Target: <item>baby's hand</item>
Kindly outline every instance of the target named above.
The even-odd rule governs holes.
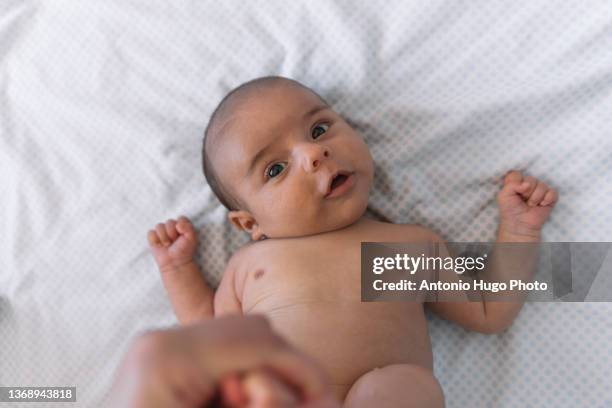
[[[241,379],[235,375],[228,376],[220,381],[220,388],[223,401],[228,408],[239,408],[294,407],[300,406],[298,397],[291,388],[272,373],[264,369],[259,369],[244,374]]]
[[[162,273],[172,270],[192,262],[197,246],[197,239],[194,228],[189,219],[181,215],[177,221],[171,219],[165,223],[159,223],[154,230],[148,231],[148,241],[152,251],[155,260],[159,268]]]
[[[518,171],[511,171],[504,177],[504,185],[497,197],[500,213],[500,229],[509,234],[539,238],[541,229],[558,199],[558,193],[544,183],[533,177],[529,176],[525,177]]]

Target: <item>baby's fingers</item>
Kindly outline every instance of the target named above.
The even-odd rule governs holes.
[[[178,233],[176,228],[177,222],[172,219],[168,219],[165,225],[166,232],[168,236],[172,242],[178,237]]]
[[[266,372],[266,370],[260,369],[247,374],[243,382],[244,390],[247,395],[251,407],[256,408],[279,407],[296,407],[299,401],[293,390],[271,373]]]
[[[518,194],[524,196],[525,192],[529,189],[529,185],[526,181],[511,181],[510,182],[506,182],[499,194],[498,198],[502,199],[512,197]]]
[[[520,184],[523,180],[523,177],[521,172],[514,170],[508,172],[505,176],[503,181],[504,185],[511,183],[516,183]]]
[[[552,205],[556,202],[558,198],[558,194],[555,190],[551,189],[549,189],[546,193],[543,199],[540,204],[542,206]]]
[[[521,189],[520,193],[524,199],[528,199],[533,193],[538,185],[538,181],[535,177],[531,176],[526,176],[523,181],[522,186],[526,186]]]
[[[169,246],[171,242],[166,232],[165,225],[166,224],[160,223],[156,225],[156,232],[163,246]]]
[[[192,224],[187,217],[183,216],[180,216],[177,223],[176,228],[181,235],[185,235],[186,237],[191,239],[195,237],[195,232],[194,228]]]
[[[162,245],[157,234],[154,230],[149,230],[147,235],[149,244],[151,246],[160,246]]]
[[[536,206],[541,203],[542,200],[549,189],[547,185],[546,184],[539,181],[538,181],[533,191],[528,198],[527,202],[529,206]]]

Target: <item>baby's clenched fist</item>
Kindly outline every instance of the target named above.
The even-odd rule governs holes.
[[[500,229],[511,234],[539,238],[541,229],[558,199],[558,193],[545,183],[531,176],[524,177],[519,171],[511,171],[504,177],[504,185],[497,197],[498,204],[500,209]]]
[[[148,232],[148,241],[155,260],[159,268],[162,273],[175,269],[192,262],[198,243],[194,227],[187,217],[181,216],[176,222],[173,218],[164,223],[160,223],[156,225],[155,229]]]

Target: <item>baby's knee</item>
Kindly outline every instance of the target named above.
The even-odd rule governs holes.
[[[416,365],[406,364],[396,364],[373,370],[363,375],[352,387],[345,400],[344,407],[366,407],[370,406],[385,407],[425,407],[440,408],[444,407],[444,398],[441,386],[430,370]]]
[[[402,365],[396,365],[388,367],[395,377],[410,381],[410,388],[414,390],[413,397],[415,402],[414,407],[438,407],[443,408],[445,405],[443,391],[438,381],[430,370],[420,366],[414,365]]]
[[[417,365],[409,364],[397,364],[384,367],[376,371],[381,371],[380,380],[384,381],[393,386],[389,389],[398,393],[398,397],[403,398],[406,403],[400,406],[407,407],[422,407],[443,408],[445,404],[442,388],[437,380],[429,369]]]

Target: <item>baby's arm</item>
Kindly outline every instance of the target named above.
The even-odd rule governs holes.
[[[489,258],[482,279],[493,282],[501,282],[513,279],[529,280],[536,265],[538,250],[537,244],[540,240],[540,231],[558,198],[557,192],[533,177],[523,177],[520,172],[512,171],[505,176],[503,188],[498,195],[498,202],[500,210],[500,223],[497,235],[497,243],[531,243],[531,245],[515,245],[496,248]],[[510,325],[522,307],[526,294],[518,298],[516,291],[511,294],[514,300],[508,301],[510,295],[505,294],[505,301],[495,301],[495,297],[489,293],[479,302],[427,302],[430,309],[442,317],[455,322],[466,328],[487,333],[499,332]],[[442,239],[434,234],[434,241],[442,243]],[[458,280],[457,276],[451,272],[451,279]]]
[[[182,324],[189,324],[204,319],[213,318],[213,290],[208,286],[203,277],[198,266],[193,259],[197,246],[197,238],[192,223],[185,217],[180,217],[178,221],[172,220],[158,224],[155,229],[148,232],[148,241],[162,277],[163,282],[178,320]]]
[[[527,282],[531,281],[537,267],[541,230],[548,218],[558,199],[558,193],[543,182],[531,176],[524,177],[519,171],[510,171],[504,179],[504,185],[497,197],[498,204],[500,211],[500,222],[497,234],[497,246],[492,253],[485,271],[485,278],[492,281],[507,282],[511,279],[517,279]],[[488,318],[497,326],[506,327],[510,325],[519,312],[527,296],[527,292],[515,291],[509,294],[501,294],[500,298],[505,301],[495,301],[494,294],[489,293],[485,305]],[[516,243],[509,245],[503,245],[503,243]]]
[[[190,263],[171,271],[161,272],[163,282],[178,320],[181,324],[186,325],[199,321],[213,317],[213,299],[214,293],[205,281],[196,262],[191,261]]]
[[[222,279],[216,292],[214,300],[214,313],[215,317],[228,314],[242,314],[242,306],[240,298],[238,295],[237,284],[237,263],[236,261],[241,251],[240,250],[235,254],[233,255],[225,269]]]

